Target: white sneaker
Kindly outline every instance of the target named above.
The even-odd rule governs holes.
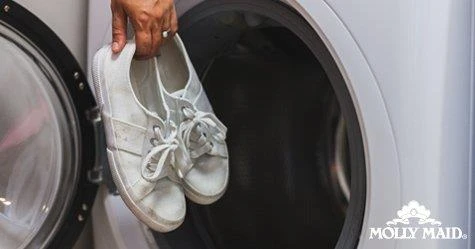
[[[192,163],[188,165],[182,164],[176,173],[182,178],[186,196],[193,201],[200,204],[210,204],[219,199],[225,192],[228,182],[229,171],[228,160],[228,151],[225,141],[227,128],[214,114],[209,101],[181,40],[177,35],[161,48],[161,55],[157,57],[158,78],[162,97],[165,101],[164,104],[170,109],[172,121],[179,125],[178,134],[180,142],[184,144],[188,150]]]
[[[106,133],[108,158],[113,179],[124,202],[138,218],[152,229],[162,232],[166,232],[176,228],[184,221],[186,206],[183,189],[179,183],[179,179],[172,168],[181,163],[188,164],[184,147],[180,145],[176,136],[177,130],[173,123],[164,121],[161,117],[169,117],[169,111],[161,106],[156,105],[161,101],[158,91],[154,60],[144,61],[134,61],[135,43],[130,40],[119,55],[114,55],[108,45],[97,52],[94,58],[93,72],[93,81],[97,100],[102,109],[102,116]]]

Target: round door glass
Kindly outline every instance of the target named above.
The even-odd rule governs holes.
[[[34,45],[6,24],[0,22],[0,82],[0,244],[2,248],[37,248],[45,246],[51,238],[61,221],[63,211],[70,201],[77,177],[78,159],[78,138],[77,119],[72,108],[70,98],[64,88],[64,84],[51,64]]]

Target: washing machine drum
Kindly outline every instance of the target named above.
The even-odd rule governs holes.
[[[213,205],[202,206],[189,203],[184,225],[171,233],[154,235],[160,248],[180,249],[201,248],[232,249],[345,248],[355,248],[358,242],[364,208],[365,192],[364,161],[361,136],[354,107],[342,76],[328,50],[313,28],[293,9],[277,1],[263,0],[211,0],[202,2],[185,13],[180,20],[180,33],[193,63],[198,72],[216,114],[228,128],[227,141],[229,153],[230,180],[226,194]]]
[[[63,248],[71,246],[75,241],[89,212],[97,187],[86,180],[86,174],[94,163],[95,147],[94,116],[94,101],[81,70],[71,54],[54,33],[42,22],[20,6],[10,1],[1,1],[0,16],[0,242],[1,248],[43,248],[48,247]]]

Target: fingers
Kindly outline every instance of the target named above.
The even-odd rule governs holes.
[[[153,27],[151,31],[152,37],[152,56],[159,54],[160,50],[160,48],[164,40],[164,39],[162,36],[162,26],[157,23],[156,23]]]
[[[119,19],[115,16],[124,16],[128,15],[131,22],[134,28],[135,32],[136,51],[135,56],[136,59],[147,59],[156,55],[160,52],[160,48],[166,40],[170,39],[177,31],[178,27],[177,21],[177,17],[173,0],[152,0],[150,1],[131,1],[124,9],[119,15],[114,15],[114,20]],[[122,24],[124,29],[116,28],[115,32],[119,34],[118,37],[123,37],[123,43],[118,38],[116,46],[115,39],[113,46],[120,47],[119,51],[125,46],[126,36],[126,18],[123,18],[123,23],[118,23],[115,27],[121,27]],[[165,31],[169,31],[168,37],[164,38],[161,34]],[[111,0],[114,2],[120,0]],[[113,8],[114,10],[120,8]]]
[[[159,43],[160,47],[162,45],[169,40],[171,36],[170,25],[170,11],[167,11],[162,20],[162,25],[160,30],[159,30],[158,34],[162,39],[162,41],[160,45]],[[164,32],[168,32],[167,33],[166,37],[164,37]]]
[[[168,31],[168,37],[164,40],[166,41],[171,39],[176,33],[178,29],[178,24],[175,6],[172,1],[170,1],[168,6],[169,6],[163,21],[162,32],[164,31]]]
[[[176,11],[174,4],[172,10],[171,8],[170,17],[170,25],[171,37],[173,37],[176,33],[178,30],[178,23]]]
[[[149,57],[152,51],[152,37],[151,30],[153,23],[153,18],[150,13],[144,12],[130,18],[135,31],[135,40],[136,46],[135,59],[145,59]]]
[[[160,48],[167,39],[167,38],[163,37],[163,32],[169,30],[170,25],[169,21],[170,17],[170,9],[169,5],[166,5],[166,1],[161,1],[159,5],[156,6],[156,9],[157,13],[163,13],[161,16],[157,16],[161,19],[157,19],[157,23],[156,24],[155,29],[152,29],[152,34],[154,38],[154,44],[153,42],[154,50],[154,55],[155,55],[159,54],[160,50]]]
[[[112,46],[112,50],[115,54],[116,53],[120,52],[124,47],[126,43],[127,23],[127,16],[123,8],[117,5],[115,1],[111,1],[112,19],[112,37],[113,41]]]
[[[162,21],[162,31],[170,31],[171,25],[170,19],[171,17],[171,9],[169,10],[167,10],[164,14]]]
[[[137,59],[145,59],[149,58],[152,54],[153,50],[152,43],[152,36],[151,31],[150,29],[144,30],[137,30],[136,28],[135,35],[136,48],[135,57]]]

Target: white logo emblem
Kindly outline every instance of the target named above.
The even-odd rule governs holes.
[[[421,205],[416,201],[412,200],[408,204],[403,206],[401,210],[397,211],[397,216],[400,217],[387,222],[386,225],[390,226],[391,225],[396,225],[399,223],[407,225],[410,224],[410,218],[416,218],[419,225],[428,223],[432,225],[440,226],[441,222],[429,217],[431,213],[428,209]]]
[[[385,227],[370,228],[370,234],[369,239],[466,239],[467,235],[463,233],[462,229],[458,227],[441,227],[442,223],[438,220],[430,217],[431,211],[414,200],[403,206],[397,213],[397,217],[387,222]]]

